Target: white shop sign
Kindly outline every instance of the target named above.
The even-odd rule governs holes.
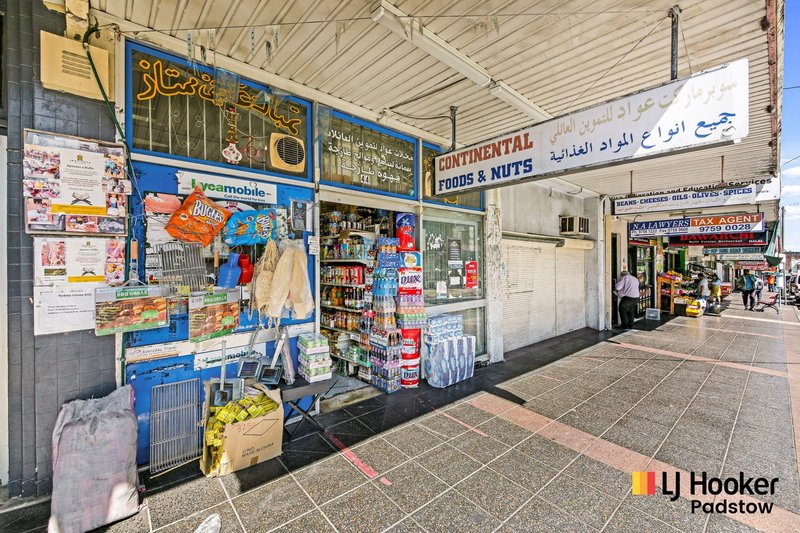
[[[239,178],[229,178],[196,172],[176,171],[178,182],[178,194],[187,195],[191,193],[196,186],[200,186],[206,196],[211,198],[255,204],[277,204],[277,185]]]
[[[707,191],[694,191],[651,195],[620,199],[614,200],[614,213],[618,215],[647,212],[723,206],[755,203],[756,195],[756,188],[753,184],[747,187]]]
[[[749,84],[747,59],[740,59],[724,66],[568,115],[456,151],[436,156],[434,188],[437,195],[509,185],[520,181],[637,159],[744,138],[748,133],[749,111],[748,106]]]
[[[717,256],[719,260],[728,261],[745,261],[752,260],[754,261],[763,260],[765,254],[761,253],[744,253],[742,254],[722,254]]]
[[[630,237],[646,237],[669,236],[692,234],[707,234],[737,232],[749,232],[764,231],[764,213],[747,214],[711,216],[639,222],[633,222],[629,224]]]

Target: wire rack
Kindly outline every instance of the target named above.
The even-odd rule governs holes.
[[[202,455],[200,423],[200,378],[154,386],[151,390],[150,417],[150,472],[154,474],[166,471],[192,460],[198,459]]]
[[[205,261],[202,254],[203,247],[197,243],[171,242],[157,246],[162,272],[159,283],[163,288],[163,295],[167,297],[202,290],[208,285],[209,280]]]

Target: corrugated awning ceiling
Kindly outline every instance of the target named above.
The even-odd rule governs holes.
[[[371,17],[374,1],[208,0],[95,0],[94,7],[119,19],[165,32],[183,40],[196,28],[217,28],[214,41],[217,52],[375,112],[373,120],[385,109],[438,88],[444,89],[396,108],[400,113],[416,116],[447,115],[452,104],[458,106],[458,143],[470,144],[532,124],[532,119],[376,22]],[[502,80],[554,117],[668,81],[670,72],[670,21],[668,12],[676,0],[543,1],[495,0],[395,0],[391,3],[490,72],[492,79]],[[767,32],[761,26],[772,0],[689,0],[681,3],[680,77],[743,57],[750,60],[750,134],[742,143],[562,176],[564,180],[601,193],[620,194],[629,191],[629,171],[633,169],[636,192],[715,182],[720,180],[720,156],[725,155],[725,181],[769,177],[776,165],[772,116],[765,110],[771,102]],[[415,120],[393,115],[397,119],[444,139],[451,137],[449,120]],[[273,28],[278,28],[278,45],[269,59],[265,42],[271,38]]]

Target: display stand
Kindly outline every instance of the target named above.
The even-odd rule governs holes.
[[[661,303],[664,296],[668,297],[670,301],[669,304],[669,315],[675,315],[675,299],[677,292],[681,287],[683,281],[660,276],[657,278],[656,301],[656,308],[666,311],[666,309],[663,309]],[[663,294],[664,287],[668,287],[668,294]]]

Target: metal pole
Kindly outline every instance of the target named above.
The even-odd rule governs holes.
[[[449,151],[455,151],[456,147],[456,114],[458,107],[456,106],[450,106],[451,133],[452,143]]]
[[[672,22],[671,27],[671,80],[676,80],[678,77],[678,60],[679,38],[679,21],[681,9],[677,4],[670,9],[669,14]]]

